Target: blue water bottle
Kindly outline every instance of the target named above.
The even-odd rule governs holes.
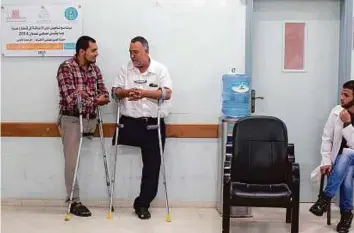
[[[236,74],[234,67],[230,73],[224,74],[222,78],[223,82],[222,105],[222,112],[225,116],[229,117],[236,118],[242,117],[250,115],[250,77],[243,74]]]

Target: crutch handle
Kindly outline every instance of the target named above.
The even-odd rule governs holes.
[[[78,96],[77,103],[79,114],[82,114],[82,99],[80,95],[80,93]]]
[[[117,96],[115,92],[116,88],[114,87],[112,87],[111,92],[111,97],[117,102],[119,102],[120,99],[119,96]]]
[[[117,124],[115,125],[119,128],[124,128],[124,124]]]

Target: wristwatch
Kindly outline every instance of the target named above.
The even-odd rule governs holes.
[[[350,122],[345,122],[343,126],[343,128],[344,128],[351,124]]]

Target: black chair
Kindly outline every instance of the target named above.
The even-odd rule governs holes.
[[[331,205],[332,204],[328,205],[327,214],[327,225],[331,225]],[[322,174],[321,176],[320,187],[319,191],[319,195],[321,194],[324,188],[324,182],[326,175]]]
[[[242,118],[235,123],[233,130],[233,142],[231,168],[230,174],[224,174],[223,195],[223,208],[222,233],[230,233],[230,210],[232,206],[265,207],[286,208],[286,223],[291,223],[291,233],[299,233],[299,207],[300,185],[300,169],[299,164],[295,163],[294,150],[294,144],[288,144],[288,138],[286,125],[278,118],[267,116],[250,116]]]

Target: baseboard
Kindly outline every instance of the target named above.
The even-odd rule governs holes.
[[[42,199],[1,199],[1,206],[12,206],[35,207],[66,207],[67,205],[64,200],[54,199],[50,199],[46,200]],[[170,208],[216,208],[216,202],[199,202],[177,201],[169,201]],[[83,198],[82,202],[86,205],[92,207],[109,207],[109,200],[84,200]],[[131,208],[133,204],[133,201],[121,199],[123,200],[114,200],[114,207],[119,208]],[[165,200],[156,200],[151,203],[151,208],[165,208]]]

